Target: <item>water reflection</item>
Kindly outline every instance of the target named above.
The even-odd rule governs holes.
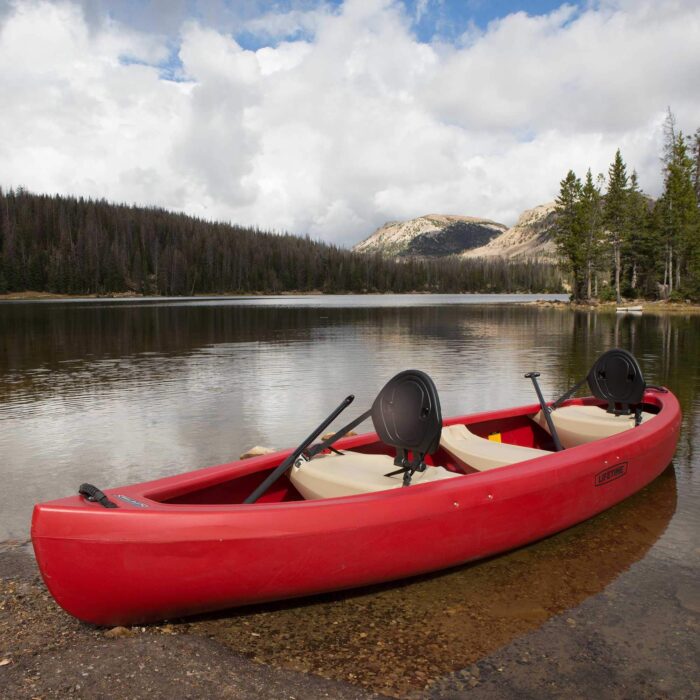
[[[349,392],[358,397],[348,414],[362,412],[385,381],[398,370],[411,367],[426,370],[437,382],[445,415],[534,402],[531,385],[522,374],[539,369],[545,395],[554,397],[584,376],[598,353],[617,345],[635,352],[650,383],[668,384],[678,396],[685,414],[674,471],[667,472],[643,493],[588,523],[511,555],[419,581],[362,593],[232,614],[232,618],[197,622],[192,629],[218,636],[241,651],[264,660],[348,678],[351,662],[366,669],[353,680],[396,692],[428,681],[421,674],[440,674],[463,665],[600,590],[637,559],[655,560],[671,578],[676,570],[700,575],[700,459],[694,446],[700,429],[700,316],[626,316],[523,306],[467,305],[461,297],[447,299],[382,297],[380,303],[334,297],[324,306],[324,299],[253,299],[199,302],[0,304],[0,510],[0,540],[27,537],[32,503],[72,493],[82,480],[108,487],[231,460],[254,443],[285,447],[299,440]],[[411,650],[404,664],[396,650]]]
[[[178,303],[0,304],[0,448],[4,457],[5,502],[0,538],[21,537],[27,530],[27,515],[33,501],[70,493],[81,480],[92,479],[108,486],[230,460],[255,443],[283,447],[294,442],[351,391],[358,397],[353,410],[369,405],[379,387],[397,370],[412,367],[424,369],[436,379],[446,415],[533,401],[531,386],[521,375],[533,369],[541,370],[543,389],[553,397],[584,375],[596,355],[615,344],[633,349],[651,380],[673,386],[687,412],[697,389],[700,336],[697,318],[665,317],[628,318],[527,307],[471,305],[415,306],[415,299],[398,299],[404,306],[319,306],[318,297],[295,308],[287,297],[282,306],[255,299]]]
[[[464,667],[503,646],[514,637],[537,627],[550,617],[574,606],[600,591],[647,552],[667,528],[676,506],[676,487],[673,469],[668,470],[648,488],[605,514],[540,543],[488,561],[400,585],[393,584],[362,593],[331,595],[307,601],[264,606],[186,625],[193,632],[213,636],[243,654],[265,662],[364,685],[380,692],[404,697],[409,690],[423,687],[430,679]]]

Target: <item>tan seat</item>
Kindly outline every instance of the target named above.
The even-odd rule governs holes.
[[[386,455],[376,455],[351,452],[344,452],[340,455],[330,455],[293,466],[288,474],[291,482],[303,497],[309,500],[369,493],[402,487],[403,474],[388,477],[384,475],[396,470],[392,458]],[[416,472],[413,476],[410,488],[420,484],[453,477],[460,476],[441,467],[429,467],[423,472]]]
[[[487,470],[520,462],[551,454],[549,451],[492,441],[474,434],[464,425],[453,425],[442,429],[440,444],[446,451],[471,467],[480,471]]]
[[[558,408],[551,412],[551,416],[562,446],[566,448],[573,447],[615,435],[635,427],[635,415],[617,416],[607,412],[604,407],[585,405],[572,405]],[[549,432],[546,420],[541,410],[531,418],[542,427]],[[642,423],[652,418],[655,414],[642,412]]]

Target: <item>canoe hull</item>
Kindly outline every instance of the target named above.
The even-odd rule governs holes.
[[[645,400],[659,405],[661,411],[653,420],[624,434],[531,461],[486,472],[393,491],[317,501],[297,501],[243,505],[176,505],[155,501],[152,494],[180,488],[180,483],[200,479],[218,480],[235,473],[252,473],[277,464],[283,455],[271,455],[145,484],[108,491],[108,495],[121,494],[147,507],[140,507],[121,500],[119,509],[106,509],[77,497],[36,505],[31,534],[40,569],[50,591],[64,610],[85,621],[102,625],[133,624],[377,583],[450,567],[506,551],[548,536],[591,517],[625,499],[651,482],[672,461],[682,418],[674,395],[649,392]],[[450,419],[447,423],[495,420],[538,408],[530,407]],[[352,450],[377,439],[373,434],[346,439],[342,447]]]

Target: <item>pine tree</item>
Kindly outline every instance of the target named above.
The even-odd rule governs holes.
[[[693,163],[692,170],[693,186],[697,202],[700,206],[700,128],[698,128],[693,136],[691,152]]]
[[[642,193],[639,187],[636,169],[630,176],[627,201],[628,211],[628,234],[622,253],[623,260],[627,260],[626,281],[632,295],[637,296],[637,292],[641,278],[648,272],[648,268],[654,268],[654,258],[657,252],[653,245],[654,241],[649,237],[649,208],[647,199]]]
[[[608,187],[605,200],[604,211],[604,220],[609,243],[613,257],[615,293],[617,304],[621,303],[620,279],[622,264],[622,248],[629,231],[628,204],[628,179],[625,165],[619,149],[615,153],[615,158],[608,171]]]
[[[600,254],[600,244],[602,232],[602,213],[600,189],[594,184],[590,168],[587,172],[585,182],[581,190],[577,215],[578,223],[582,236],[582,258],[584,262],[586,298],[590,300],[593,295],[592,284],[593,276],[598,266]]]
[[[696,301],[700,300],[700,128],[698,128],[694,135],[692,145],[692,156],[693,164],[692,168],[693,186],[696,201],[695,230],[693,245],[689,255],[688,265],[689,279],[688,288],[689,296]]]
[[[675,143],[677,136],[677,128],[675,116],[669,106],[667,109],[666,117],[664,121],[663,128],[664,139],[663,152],[661,159],[665,168],[672,161],[673,155],[673,144]]]
[[[693,184],[693,162],[688,152],[688,146],[685,138],[680,131],[676,136],[670,150],[670,156],[666,161],[664,191],[659,201],[663,234],[666,245],[666,267],[664,277],[664,285],[670,295],[676,290],[679,294],[689,268],[694,269],[696,250],[699,244],[697,200]]]
[[[554,233],[555,241],[564,260],[565,267],[571,276],[572,282],[572,299],[577,300],[583,299],[583,288],[586,264],[584,254],[584,247],[581,226],[580,206],[582,191],[581,181],[571,169],[560,183],[560,193],[556,200],[557,220]]]

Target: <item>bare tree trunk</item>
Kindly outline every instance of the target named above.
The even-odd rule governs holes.
[[[631,287],[636,290],[637,284],[637,265],[636,260],[633,264],[632,276],[631,283]]]
[[[622,301],[620,291],[620,277],[621,257],[621,253],[619,243],[615,249],[614,255],[615,261],[615,282],[616,300],[619,305]]]
[[[588,261],[587,278],[587,299],[589,300],[591,299],[592,283],[592,264],[590,260]]]
[[[668,261],[669,271],[668,277],[669,287],[668,286],[669,295],[673,293],[673,249],[671,245],[669,248],[669,257]]]

